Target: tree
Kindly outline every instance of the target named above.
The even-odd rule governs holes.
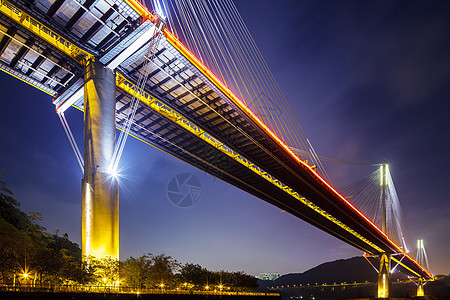
[[[0,217],[0,280],[5,283],[8,282],[12,282],[12,278],[15,273],[19,271],[17,263],[22,256],[22,252],[20,250],[25,242],[26,236],[23,232],[19,231],[16,227],[9,223]]]
[[[130,257],[124,261],[120,263],[120,281],[122,286],[126,286],[136,288],[142,288],[145,281],[150,271],[151,261],[149,255],[143,255],[138,258]]]
[[[8,281],[12,281],[13,276],[20,271],[19,265],[22,265],[22,270],[26,268],[24,264],[26,259],[26,251],[27,245],[31,245],[32,242],[29,229],[33,226],[29,218],[24,212],[19,209],[20,205],[19,201],[14,198],[12,192],[8,189],[3,181],[0,181],[0,261],[2,262],[0,268],[0,278],[3,282]]]
[[[255,278],[242,272],[209,271],[197,264],[186,263],[183,267],[173,258],[164,254],[154,255],[150,253],[145,254],[138,258],[131,257],[121,262],[112,258],[98,259],[92,257],[82,258],[80,246],[70,241],[67,233],[61,237],[56,234],[48,234],[45,228],[39,225],[43,217],[38,213],[31,213],[27,214],[20,210],[20,202],[13,197],[13,193],[7,188],[4,182],[0,180],[0,282],[11,284],[18,274],[25,272],[33,274],[33,279],[39,278],[39,283],[62,283],[67,284],[78,283],[116,286],[118,279],[121,286],[126,286],[134,288],[174,288],[180,286],[191,288],[203,289],[206,284],[217,287],[219,283],[237,290],[253,290],[257,288],[257,282]]]
[[[100,284],[113,285],[119,280],[119,261],[110,257],[100,259],[96,259],[90,256],[89,260],[89,272],[93,275],[90,281],[92,283]]]
[[[82,280],[85,277],[86,273],[81,260],[81,248],[76,244],[71,242],[66,234],[62,237],[48,234],[45,228],[38,224],[42,220],[42,216],[38,213],[32,212],[27,214],[20,210],[20,202],[13,197],[13,193],[7,188],[3,181],[0,181],[0,280],[6,283],[12,283],[14,276],[21,273],[28,273],[33,274],[33,281],[39,276],[39,282],[52,282],[57,283]]]
[[[159,255],[154,255],[149,252],[148,256],[150,260],[150,266],[147,278],[145,280],[145,284],[147,288],[170,287],[174,287],[176,283],[174,273],[178,271],[180,264],[174,259],[170,256],[168,256],[163,253]]]
[[[208,270],[204,268],[197,264],[187,263],[186,264],[182,266],[180,271],[182,279],[186,282],[195,285],[196,288],[204,286],[207,282]]]

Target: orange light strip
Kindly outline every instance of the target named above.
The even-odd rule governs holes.
[[[234,102],[262,128],[299,163],[310,171],[311,174],[317,178],[320,182],[324,184],[346,204],[357,213],[366,220],[368,224],[369,224],[381,234],[401,253],[405,254],[407,256],[422,269],[419,264],[404,252],[384,233],[371,221],[333,188],[319,175],[308,165],[304,162],[266,125],[230,90],[216,77],[214,73],[207,68],[192,52],[166,28],[164,33],[170,43],[176,48],[206,76],[215,84]]]
[[[308,165],[304,162],[265,124],[235,95],[191,52],[169,31],[165,28],[164,32],[170,43],[175,47],[206,76],[217,86],[254,121],[287,152],[299,163],[305,168],[323,184],[324,184],[343,201],[361,216],[370,224],[388,239],[389,239],[385,234],[349,202],[342,196]],[[400,251],[402,250],[391,241],[392,244]]]
[[[144,22],[145,20],[149,20],[153,22],[157,19],[156,18],[151,12],[150,13],[147,9],[143,4],[135,0],[125,0],[125,2],[129,5],[140,15],[144,18]]]
[[[293,158],[302,166],[306,169],[323,184],[331,190],[340,199],[370,224],[375,229],[391,243],[399,252],[404,254],[410,258],[413,262],[423,270],[421,266],[404,252],[384,233],[373,223],[332,187],[308,165],[304,162],[263,122],[230,90],[222,83],[220,79],[201,62],[179,39],[166,28],[164,30],[164,34],[169,42],[195,66],[217,86],[240,108],[258,125]],[[124,0],[128,3],[142,16],[154,22],[156,19],[143,5],[135,0]]]
[[[371,221],[332,187],[308,165],[304,162],[265,124],[230,90],[219,80],[215,74],[211,71],[176,37],[166,28],[164,30],[164,34],[170,43],[178,50],[192,63],[217,86],[254,121],[264,130],[293,158],[305,168],[323,184],[327,187],[354,211],[362,217],[375,229],[390,242],[390,244],[394,247],[401,253],[405,255],[419,267],[423,269],[417,262],[410,257],[400,248],[384,233]],[[424,271],[429,275],[428,272]]]

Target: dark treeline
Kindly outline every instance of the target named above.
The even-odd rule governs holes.
[[[92,257],[83,260],[79,245],[70,241],[67,234],[61,235],[48,233],[45,228],[38,224],[42,219],[40,214],[35,212],[27,214],[21,210],[19,201],[15,199],[12,192],[0,180],[0,283],[7,284],[22,285],[26,284],[35,286],[57,284],[84,284],[118,286],[135,288],[182,289],[240,291],[249,291],[257,289],[257,281],[254,277],[241,272],[211,271],[196,264],[187,263],[183,265],[171,257],[164,254],[156,255],[149,253],[137,258],[131,257],[123,261],[108,259],[99,260]]]
[[[207,290],[242,291],[252,291],[258,288],[257,281],[254,277],[241,272],[211,271],[196,264],[187,263],[182,265],[172,258],[163,254],[157,255],[148,254],[137,258],[131,257],[124,261],[119,262],[119,274],[122,281],[125,286],[132,286],[142,288],[166,288],[171,289],[180,288],[184,289]]]
[[[32,279],[33,284],[42,284],[42,281],[60,283],[70,281],[82,282],[87,275],[82,265],[81,252],[78,245],[70,241],[66,233],[61,237],[55,234],[48,234],[45,229],[37,223],[43,219],[38,213],[31,213],[27,214],[19,209],[20,203],[13,197],[13,193],[0,180],[0,281],[6,283],[16,282],[21,284],[19,273],[23,281]],[[24,278],[24,274],[33,275],[29,278]]]

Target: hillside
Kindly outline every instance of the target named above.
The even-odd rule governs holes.
[[[364,257],[352,257],[354,258],[337,260],[332,262],[327,262],[302,273],[293,273],[284,275],[274,281],[259,281],[260,290],[269,287],[293,285],[305,284],[344,282],[363,282],[367,281],[372,282],[376,282],[377,278],[377,273]],[[406,276],[398,272],[394,272],[393,276],[393,280],[400,278],[406,278]],[[378,265],[378,261],[373,258],[372,263],[376,266]]]

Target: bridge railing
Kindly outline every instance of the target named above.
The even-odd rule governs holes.
[[[0,285],[0,292],[37,292],[60,293],[96,293],[127,294],[176,294],[185,295],[189,294],[194,295],[228,295],[245,296],[243,295],[252,296],[273,296],[279,294],[273,293],[259,293],[242,291],[214,290],[205,290],[175,289],[167,289],[163,288],[155,289],[124,287],[119,286],[97,285],[49,285],[34,286],[31,284],[24,284],[20,285]]]

